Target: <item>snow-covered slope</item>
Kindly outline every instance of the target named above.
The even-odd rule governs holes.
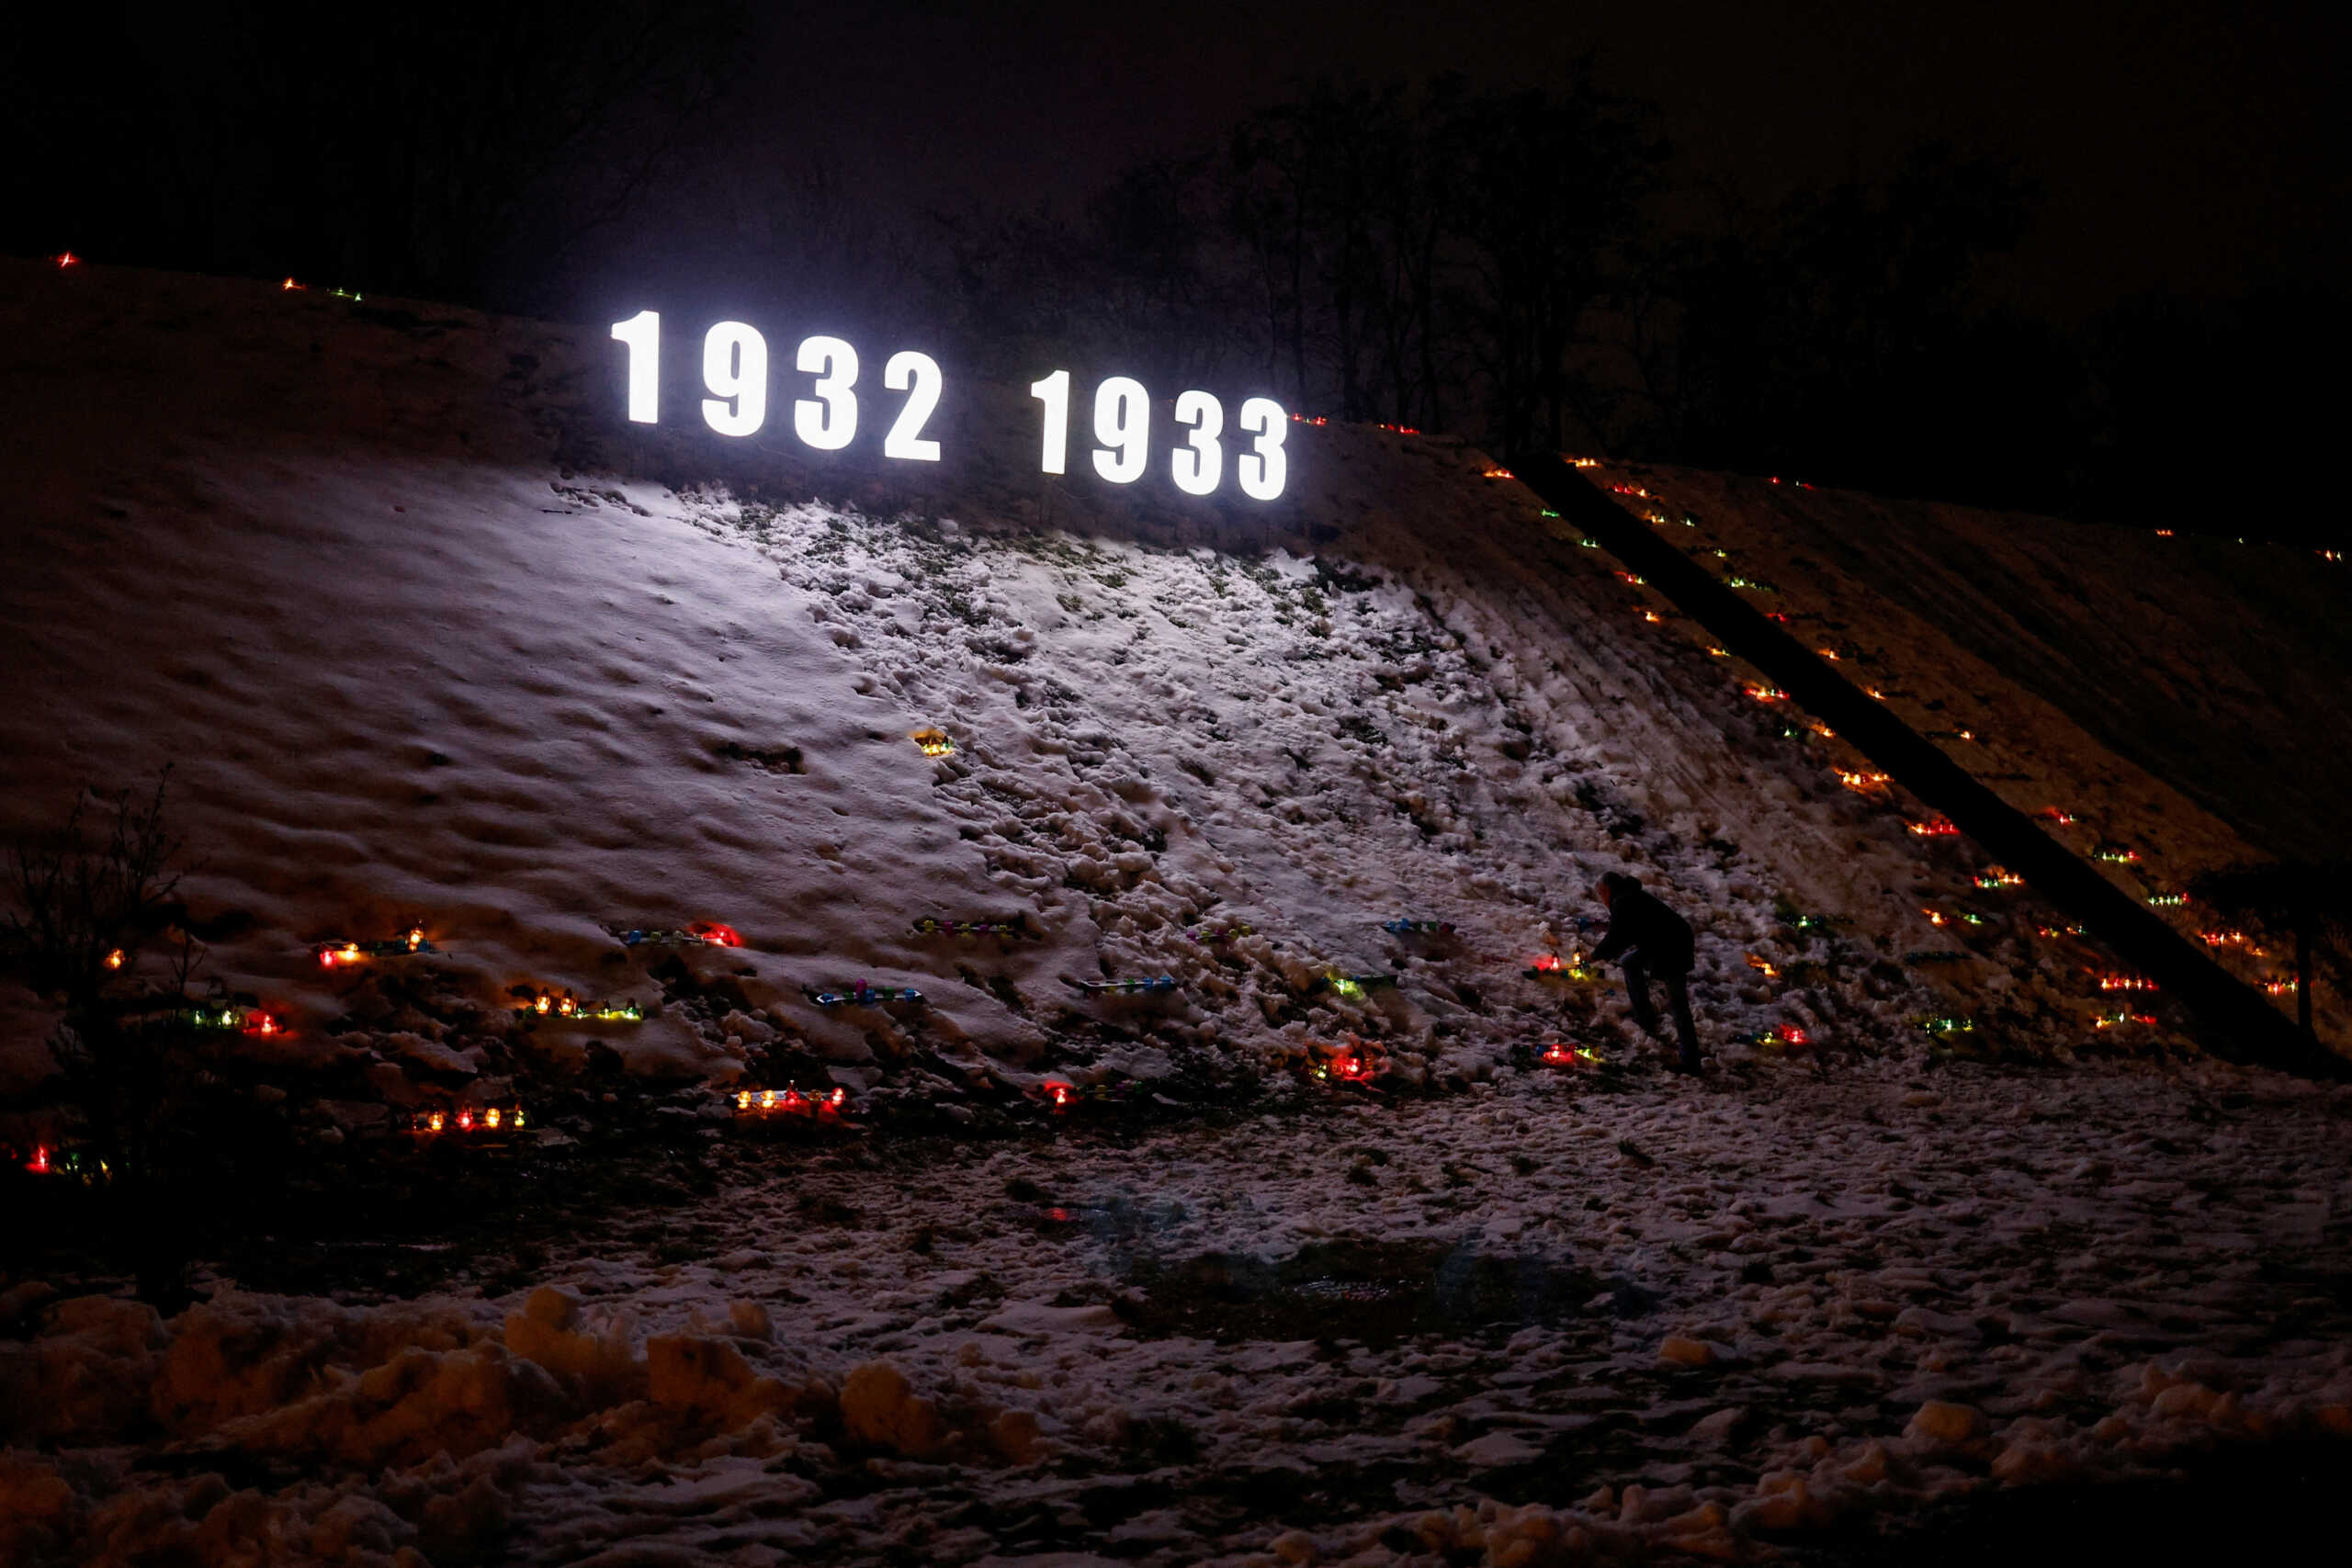
[[[2343,637],[2352,620],[2352,576],[2333,553],[2081,525],[1673,468],[1596,465],[1590,471],[1623,504],[1723,576],[1758,585],[1748,596],[1827,653],[1900,716],[2132,895],[2148,899],[2252,986],[2267,987],[2290,1012],[2291,936],[2180,897],[2201,873],[2269,859],[2327,860],[2346,853],[2341,790],[2320,756],[2352,726],[2352,667]],[[2315,1024],[2340,1050],[2352,1036],[2340,970],[2323,949]],[[1832,745],[1824,761],[1850,772],[1864,765]]]
[[[597,1036],[640,1071],[727,1081],[774,1042],[865,1090],[917,1058],[1028,1084],[1046,1066],[1118,1077],[1266,1067],[1349,1031],[1385,1041],[1400,1072],[1476,1076],[1510,1050],[1568,1035],[1613,1047],[1593,990],[1521,976],[1536,953],[1577,951],[1601,870],[1639,872],[1700,924],[1702,1009],[1714,1039],[1792,1027],[1882,1049],[1929,1014],[1977,1014],[1988,1043],[2063,1047],[2092,1037],[2096,962],[2036,945],[2018,894],[1979,895],[1969,849],[1911,837],[1896,807],[1842,790],[1718,660],[1635,609],[1638,597],[1464,447],[1377,431],[1295,426],[1292,495],[1264,515],[1020,472],[1022,401],[992,388],[964,401],[941,472],[862,474],[774,441],[634,430],[616,417],[612,344],[567,329],[133,272],[9,270],[6,457],[25,497],[6,539],[7,829],[54,820],[78,784],[130,784],[168,761],[198,897],[259,917],[215,969],[291,1018],[294,1052],[326,1053],[397,1101],[412,1084],[574,1066]],[[503,1011],[515,985],[659,1003],[661,989],[605,931],[699,919],[742,931],[720,1005],[660,1008],[643,1024],[518,1032]],[[2204,859],[2229,859],[2236,840],[2076,727],[2064,728],[2080,786],[2136,842],[2190,829]],[[443,949],[429,1003],[314,963],[311,943],[391,935],[414,921]],[[1984,970],[1902,966],[1978,906],[1993,910]],[[923,1007],[818,1009],[801,992],[860,981],[922,988]],[[1170,975],[1174,998],[1083,999],[1063,982]],[[1018,941],[919,935],[914,921],[1019,917]],[[8,1044],[17,1082],[39,1068],[37,1020],[20,1004]],[[1395,971],[1401,986],[1350,1000],[1317,976]],[[1820,612],[1852,623],[1907,614],[1847,597]],[[1398,916],[1453,924],[1436,942],[1383,931]],[[1980,660],[1962,683],[2035,704]],[[908,736],[936,724],[958,748],[934,762]],[[1792,908],[1850,921],[1832,937],[1795,930]],[[1708,523],[1736,532],[1747,514],[1709,494]]]
[[[2079,727],[2075,750],[2103,748],[2141,773],[2054,777],[2048,784],[2092,797],[2098,789],[2123,784],[2122,824],[2162,833],[2167,825],[2139,819],[2179,812],[2174,799],[2146,795],[2153,775],[2267,855],[2337,858],[2352,851],[2341,789],[2324,768],[2301,765],[2352,728],[2352,574],[2337,552],[2095,525],[1672,468],[1600,470],[1648,489],[1699,519],[1709,546],[1724,545],[1777,584],[1802,626],[1853,618],[1852,637],[1881,639],[1884,675],[1917,692],[1897,708],[1929,728],[1979,727],[1994,758],[2010,744],[2054,746],[2043,722],[2012,716],[2013,688]],[[1914,676],[1945,678],[1948,693],[1922,689]],[[2256,515],[2265,500],[2250,484],[2246,514]],[[1962,678],[1977,679],[1977,694],[1962,695]],[[2186,840],[2166,854],[2196,852]]]
[[[1044,1065],[1152,1078],[1186,1049],[1261,1067],[1348,1030],[1389,1040],[1399,1070],[1476,1073],[1509,1048],[1596,1031],[1591,995],[1520,975],[1539,952],[1575,952],[1600,870],[1639,871],[1698,919],[1711,1034],[1798,1029],[1884,1044],[1950,1004],[1886,962],[1933,942],[1920,892],[1967,892],[1968,855],[1908,840],[1896,815],[1827,786],[1703,652],[1634,616],[1605,563],[1558,540],[1474,451],[1378,432],[1297,427],[1293,496],[1267,519],[1017,473],[1011,399],[975,397],[932,492],[825,468],[777,442],[718,452],[707,435],[631,431],[610,406],[610,344],[557,329],[165,276],[14,272],[9,455],[28,498],[7,539],[9,828],[53,819],[78,784],[125,784],[170,761],[199,897],[259,917],[216,968],[398,1100],[405,1066],[460,1077],[571,1063],[601,1033],[639,1070],[726,1079],[777,1036],[865,1087],[910,1052],[1030,1082]],[[662,1009],[643,1025],[515,1032],[498,1010],[514,985],[657,1002],[656,988],[605,927],[674,927],[697,919],[740,929],[727,1009]],[[311,957],[314,942],[391,935],[416,921],[443,950],[437,1006],[397,1005]],[[922,989],[923,1008],[819,1010],[800,992],[863,980]],[[1063,981],[1169,974],[1183,987],[1172,998],[1082,1001]],[[914,921],[1021,916],[1035,935],[1013,942],[919,936]],[[2058,1044],[2086,1018],[1991,998],[2019,1038]],[[1404,984],[1354,1001],[1316,988],[1319,975],[1397,969]],[[1380,923],[1401,916],[1453,923],[1452,940],[1396,940]],[[1834,942],[1790,928],[1791,906],[1854,921]],[[1806,957],[1834,960],[1800,988],[1758,979]],[[908,737],[933,724],[959,748],[934,763]]]

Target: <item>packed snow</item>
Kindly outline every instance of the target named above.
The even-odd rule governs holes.
[[[363,1305],[222,1292],[166,1323],[139,1303],[18,1287],[0,1306],[29,1336],[0,1347],[10,1441],[0,1481],[11,1562],[185,1551],[223,1560],[269,1540],[291,1561],[382,1562],[412,1545],[436,1561],[503,1549],[516,1561],[1316,1561],[1567,1562],[1651,1546],[1727,1559],[1839,1522],[2002,1486],[2151,1473],[2221,1442],[2352,1436],[2345,1303],[2347,1094],[2226,1067],[1919,1068],[1864,1061],[1828,1077],[1771,1072],[1714,1089],[1512,1074],[1448,1100],[1352,1103],[1149,1138],[720,1162],[718,1192],[658,1227],[696,1256],[670,1263],[609,1233],[550,1259],[537,1289]]]
[[[182,1314],[19,1275],[0,1300],[0,1557],[579,1562],[1576,1560],[1659,1548],[1716,1558],[1985,1488],[2139,1473],[2215,1442],[2352,1435],[2343,1307],[2346,1092],[2206,1060],[2166,1021],[2105,1028],[2100,955],[1961,839],[1920,837],[1897,790],[1840,784],[1854,764],[1469,448],[1379,430],[1295,426],[1292,497],[1261,513],[1023,474],[1021,400],[989,388],[954,415],[963,459],[883,479],[761,440],[713,455],[707,434],[626,428],[600,333],[146,273],[6,269],[7,460],[23,491],[0,580],[6,829],[54,823],[79,786],[133,784],[168,761],[197,902],[256,917],[210,967],[289,1022],[246,1066],[314,1146],[403,1158],[413,1116],[531,1104],[519,1157],[560,1160],[606,1117],[658,1103],[699,1190],[588,1217],[530,1266],[452,1269],[419,1296],[268,1294],[215,1269]],[[2239,856],[2246,839],[2052,700],[1848,571],[1771,562],[1778,594],[1930,705],[1969,693],[1998,748],[2108,835],[2197,869]],[[1631,871],[1693,919],[1709,1079],[1665,1076],[1611,976],[1577,977],[1603,871]],[[1726,479],[1596,470],[1702,547],[1760,572],[1779,523]],[[37,998],[0,998],[0,1077],[26,1103],[47,1068]],[[841,1123],[776,1142],[736,1098],[785,1088],[842,1094]],[[435,952],[334,966],[315,947],[415,927]],[[539,992],[638,1004],[637,1022],[518,1011]],[[736,930],[741,947],[628,947],[615,931]],[[69,1130],[28,1111],[18,1142]]]

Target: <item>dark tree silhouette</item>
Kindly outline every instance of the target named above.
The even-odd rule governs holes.
[[[1579,382],[1569,352],[1588,312],[1606,299],[1661,154],[1638,106],[1598,89],[1586,67],[1550,92],[1471,94],[1458,79],[1440,78],[1419,89],[1317,86],[1297,100],[1254,115],[1234,131],[1226,165],[1225,217],[1246,264],[1254,355],[1298,407],[1351,419],[1471,429],[1504,449],[1532,439],[1557,441],[1570,423],[1590,425],[1592,396]]]
[[[2352,353],[2352,293],[2337,281],[2324,286],[2268,286],[2230,301],[2143,299],[2109,311],[2088,326],[2083,349],[2090,405],[2079,434],[2086,467],[2075,496],[2083,510],[2117,521],[2230,536],[2256,536],[2341,547],[2346,531],[2344,509],[2321,489],[2333,483],[2332,464],[2290,461],[2275,464],[2263,481],[2261,504],[2247,505],[2247,454],[2324,453],[2339,439],[2337,401],[2311,389]]]
[[[514,302],[579,239],[619,216],[676,154],[726,83],[742,23],[738,0],[625,0],[588,6],[529,0],[490,6],[438,0],[361,11],[256,0],[223,6],[51,7],[29,16],[0,71],[0,103],[13,150],[0,191],[0,241],[25,252],[69,245],[115,260],[270,276],[289,268],[324,282],[433,299]],[[507,268],[505,248],[527,231],[533,254],[526,267]]]
[[[2294,934],[2298,1021],[2307,1036],[2313,1035],[2313,942],[2324,934],[2340,939],[2352,923],[2352,862],[2290,862],[2228,869],[2201,875],[2191,884],[2192,896],[2222,910],[2257,916],[2267,923],[2290,929]]]
[[[1480,357],[1486,372],[1493,439],[1506,452],[1538,445],[1558,450],[1573,419],[1588,431],[1602,428],[1596,400],[1571,373],[1569,353],[1587,314],[1610,301],[1618,250],[1634,231],[1640,202],[1653,190],[1663,147],[1646,132],[1639,107],[1594,86],[1589,59],[1560,90],[1481,97],[1466,103],[1448,130],[1463,175],[1457,222],[1465,240]]]
[[[1972,484],[2014,444],[2018,405],[2080,378],[2068,366],[2052,367],[2049,346],[1999,322],[1977,301],[1975,285],[1984,262],[2012,247],[2027,231],[2037,194],[2000,165],[1929,144],[1915,149],[1887,179],[1800,191],[1767,212],[1723,196],[1715,222],[1656,248],[1638,362],[1659,418],[1649,438],[1683,459],[1769,472],[1796,468],[1818,476],[1903,491],[1931,473],[1944,492]],[[2034,412],[2067,419],[2062,405]]]
[[[11,864],[12,908],[0,916],[0,951],[30,988],[60,1010],[50,1044],[66,1098],[79,1116],[92,1152],[119,1199],[142,1298],[163,1302],[175,1297],[184,1253],[171,1170],[212,1048],[191,1015],[200,999],[191,991],[204,961],[200,937],[227,935],[242,918],[198,922],[176,897],[181,845],[165,822],[168,770],[150,793],[79,796],[61,828],[17,845]]]

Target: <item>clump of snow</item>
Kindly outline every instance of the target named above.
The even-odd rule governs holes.
[[[932,1458],[944,1448],[947,1434],[933,1403],[915,1394],[903,1373],[887,1361],[873,1361],[854,1369],[844,1381],[841,1397],[842,1425],[852,1440],[916,1459]]]

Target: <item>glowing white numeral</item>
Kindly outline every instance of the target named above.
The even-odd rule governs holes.
[[[852,390],[859,369],[855,350],[844,340],[822,335],[809,337],[800,344],[795,364],[799,371],[817,374],[816,400],[799,400],[795,402],[795,430],[805,444],[821,450],[835,450],[846,446],[854,437],[856,424],[856,401]]]
[[[613,324],[610,335],[628,347],[627,380],[628,417],[631,422],[651,423],[658,421],[660,317],[657,312],[648,309],[628,319]]]
[[[1186,445],[1171,454],[1172,477],[1179,489],[1189,495],[1204,496],[1216,491],[1222,474],[1222,451],[1218,439],[1223,428],[1222,404],[1212,394],[1192,389],[1180,395],[1175,403],[1174,415],[1177,424],[1193,427]]]
[[[1130,378],[1112,377],[1100,383],[1095,400],[1094,428],[1096,438],[1102,446],[1092,454],[1097,474],[1113,483],[1130,483],[1141,476],[1148,460],[1149,402],[1143,385]]]
[[[1068,370],[1059,370],[1033,384],[1030,389],[1032,396],[1045,403],[1042,462],[1042,472],[1053,475],[1065,474],[1071,376]]]
[[[765,342],[757,331],[742,322],[724,321],[715,324],[707,334],[704,348],[704,378],[712,397],[702,403],[707,423],[719,434],[741,437],[755,434],[764,423],[768,360]]]
[[[1281,446],[1287,432],[1288,418],[1281,406],[1271,399],[1254,398],[1243,402],[1238,421],[1241,429],[1257,436],[1251,452],[1241,455],[1237,461],[1237,478],[1244,493],[1254,500],[1272,501],[1282,495],[1286,477],[1286,460]]]
[[[938,365],[929,356],[915,351],[899,351],[886,363],[885,389],[895,391],[913,390],[885,439],[884,455],[888,457],[938,462],[941,454],[938,441],[921,439],[921,433],[940,400],[944,379]]]

